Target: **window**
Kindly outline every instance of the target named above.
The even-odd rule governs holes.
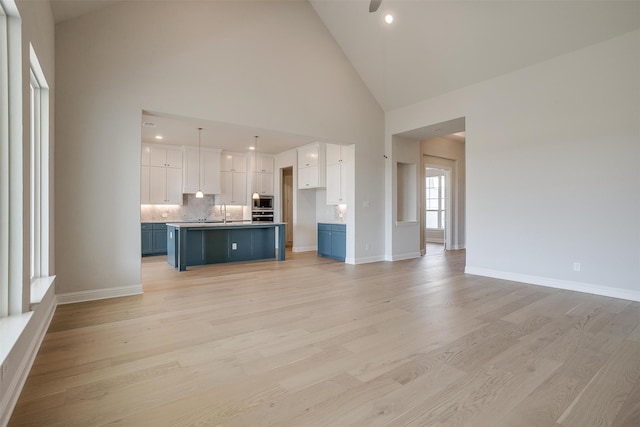
[[[433,169],[427,169],[426,186],[426,229],[444,229],[445,223],[445,176],[443,175],[441,170]]]
[[[47,83],[32,45],[30,51],[30,193],[30,277],[32,282],[38,278],[49,276],[49,242],[48,238],[49,232],[49,190],[49,126],[48,122],[49,112],[49,100]]]
[[[9,113],[9,90],[8,67],[8,19],[2,2],[0,2],[0,236],[9,236]],[[9,239],[4,237],[0,239],[0,318],[7,316],[9,312]]]

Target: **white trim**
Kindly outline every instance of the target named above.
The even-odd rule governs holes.
[[[25,355],[20,361],[19,365],[11,378],[11,381],[6,388],[6,393],[0,398],[0,426],[5,426],[7,425],[26,381],[38,351],[51,322],[56,306],[56,301],[53,295],[49,298],[47,298],[45,304],[40,304],[38,310],[47,310],[44,314],[44,321],[35,326],[36,330],[26,350]],[[34,317],[39,317],[39,313],[29,312],[19,316],[28,316],[28,323],[25,324],[23,330],[29,327],[29,325]]]
[[[418,226],[420,222],[416,221],[396,221],[396,224],[395,222],[396,227],[409,227]]]
[[[301,246],[296,247],[294,246],[291,251],[296,253],[299,252],[303,252],[316,251],[318,247],[314,246],[305,246],[299,247]]]
[[[449,248],[446,250],[462,250],[466,249],[465,245],[463,244],[461,245],[453,245]]]
[[[32,309],[35,304],[39,304],[54,283],[56,276],[52,276],[40,277],[32,281],[31,284],[30,301]]]
[[[426,240],[426,243],[438,243],[443,244],[445,243],[445,239],[439,238],[428,238],[424,240]]]
[[[344,261],[347,263],[350,264],[363,264],[377,262],[385,261],[385,257],[382,255],[375,255],[377,256],[363,257],[352,259],[350,258]]]
[[[523,283],[561,289],[586,293],[627,300],[640,302],[640,291],[611,287],[578,282],[541,277],[481,268],[476,267],[466,266],[464,273],[494,278],[515,281]]]
[[[57,295],[57,301],[60,305],[72,303],[91,301],[125,296],[138,295],[143,293],[143,289],[142,284],[138,284],[139,285],[126,286],[95,290],[86,291],[70,292]]]
[[[387,261],[397,261],[409,259],[418,258],[421,256],[419,251],[415,251],[417,252],[413,252],[402,254],[393,254],[389,257],[385,257],[386,262]]]

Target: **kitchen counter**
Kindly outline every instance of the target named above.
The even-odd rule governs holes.
[[[214,227],[218,228],[223,227],[261,227],[265,225],[273,227],[279,225],[284,225],[284,223],[268,223],[252,222],[249,220],[245,221],[228,221],[225,223],[221,221],[183,221],[167,222],[167,226],[172,226],[178,228],[205,228]]]
[[[276,259],[282,262],[285,258],[285,223],[243,222],[168,222],[167,227],[167,262],[180,271],[185,271],[188,266],[269,259]]]

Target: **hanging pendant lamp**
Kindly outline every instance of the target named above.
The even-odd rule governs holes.
[[[201,190],[201,169],[200,171],[201,163],[201,134],[202,128],[198,128],[198,182],[198,190],[196,193],[195,197],[198,198],[203,198],[204,196],[203,192]]]
[[[257,172],[257,163],[258,143],[258,136],[255,136],[255,143],[254,148],[255,154],[254,152],[255,157],[254,166],[254,172]],[[252,199],[255,200],[259,200],[260,196],[258,192],[254,191],[252,195]]]

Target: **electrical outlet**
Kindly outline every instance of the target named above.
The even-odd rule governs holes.
[[[237,250],[237,243],[232,243],[232,250]]]
[[[573,265],[573,271],[578,272],[582,271],[581,270],[581,263],[579,262],[574,262]]]

